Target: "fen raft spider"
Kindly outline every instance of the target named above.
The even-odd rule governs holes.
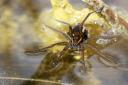
[[[88,42],[88,41],[90,38],[88,36],[88,32],[87,28],[84,24],[85,22],[91,14],[95,13],[97,11],[93,11],[93,12],[88,13],[88,15],[84,18],[82,22],[77,24],[77,25],[72,26],[68,23],[63,21],[57,20],[57,21],[62,23],[66,25],[68,25],[69,29],[70,30],[66,33],[63,32],[47,25],[45,25],[45,26],[54,31],[64,36],[68,41],[69,42],[59,42],[55,43],[43,48],[32,51],[28,50],[25,51],[26,54],[32,54],[41,52],[45,52],[48,49],[53,47],[57,45],[64,45],[64,47],[62,51],[60,51],[59,56],[58,54],[55,60],[53,60],[53,69],[49,69],[52,70],[58,67],[59,66],[60,68],[60,62],[62,65],[63,61],[62,63],[63,59],[63,55],[67,53],[69,49],[73,51],[71,52],[79,52],[81,56],[81,62],[83,65],[85,70],[87,69],[86,66],[87,68],[86,64],[88,61],[88,59],[85,59],[84,50],[85,52],[85,46],[88,47],[94,51],[99,56],[97,57],[99,61],[103,63],[102,59],[103,59],[108,62],[114,65],[110,65],[110,67],[115,67],[119,64],[117,64],[117,59],[111,56],[107,56],[105,55],[99,50],[94,46],[90,45]],[[105,38],[110,39],[118,37],[116,35],[114,36],[99,36],[98,39],[99,37],[104,39],[107,39]]]

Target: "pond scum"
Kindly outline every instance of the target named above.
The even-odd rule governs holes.
[[[68,31],[68,27],[62,23],[61,23],[55,20],[59,20],[67,22],[71,24],[72,25],[74,25],[79,22],[83,20],[83,19],[86,15],[94,10],[95,9],[89,8],[84,8],[80,10],[75,9],[68,1],[69,0],[51,0],[52,9],[50,10],[46,10],[39,14],[37,18],[32,21],[30,25],[28,18],[29,20],[28,15],[24,14],[19,16],[15,16],[15,15],[11,9],[5,7],[3,13],[1,13],[0,20],[0,53],[3,54],[11,55],[11,49],[13,46],[15,38],[17,41],[25,43],[26,42],[21,40],[22,36],[22,34],[16,32],[18,31],[21,24],[24,25],[25,23],[25,25],[29,23],[28,27],[30,26],[30,28],[28,30],[26,26],[27,33],[28,32],[30,32],[30,35],[34,36],[34,40],[35,38],[35,36],[39,39],[43,46],[47,46],[54,43],[65,40],[64,37],[51,30],[47,28],[44,24],[51,26],[56,29],[66,32]],[[122,33],[126,32],[126,28],[125,30],[124,27],[119,25],[118,26],[109,22],[109,19],[107,22],[106,19],[99,14],[98,13],[94,13],[88,18],[86,22],[87,30],[89,31],[89,35],[90,37],[94,36],[98,36],[109,30],[116,30],[115,34],[116,33]],[[35,81],[44,82],[55,83],[57,84],[61,82],[59,82],[50,81],[39,79],[30,79],[24,78],[6,77],[0,77],[0,79],[20,80]],[[99,40],[93,40],[89,42],[100,49],[104,48],[107,46],[109,41],[107,41],[107,44],[100,42],[97,41]],[[53,48],[48,49],[51,51],[54,53],[55,53],[63,49],[63,47],[61,46],[57,46]],[[86,57],[89,57],[93,55],[94,53],[94,51],[90,49],[87,49],[86,52]],[[77,55],[74,58],[79,61],[80,57],[81,56]],[[82,0],[86,2],[88,0]],[[126,17],[125,15],[124,17]],[[26,33],[25,31],[24,33]],[[127,33],[126,34],[127,36]]]

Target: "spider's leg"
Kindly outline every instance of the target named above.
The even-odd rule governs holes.
[[[67,52],[69,47],[68,46],[67,44],[62,51],[61,51],[57,57],[53,59],[52,64],[51,62],[52,69],[48,70],[51,71],[53,71],[62,67],[63,65],[63,60],[62,62],[63,58],[63,55]]]
[[[82,27],[84,24],[84,23],[88,18],[91,14],[95,13],[95,11],[89,13],[88,14],[81,23]]]
[[[55,18],[56,21],[64,24],[69,26],[69,28],[72,28],[72,26],[68,23],[67,22],[56,19]]]
[[[61,52],[60,52],[58,56],[59,60],[61,60],[62,59],[64,54],[68,51],[69,47],[67,44]]]
[[[81,62],[83,64],[83,68],[81,70],[84,70],[84,72],[87,72],[91,70],[92,66],[91,63],[88,61],[88,59],[85,57],[85,55],[84,55],[84,50],[85,50],[84,47],[82,44],[81,47],[78,50],[79,50],[81,57],[81,58],[82,59]],[[83,72],[83,71],[82,72]]]
[[[86,61],[88,66],[87,67],[88,69],[87,70],[91,71],[92,66],[91,62],[87,59]]]
[[[57,42],[59,43],[55,43],[48,46],[40,49],[30,50],[26,50],[25,53],[26,54],[28,55],[39,54],[46,51],[48,49],[53,47],[57,45],[67,45],[67,42]]]
[[[68,23],[67,22],[55,19],[57,21],[64,24],[69,26],[69,34],[72,34],[72,26]]]
[[[97,57],[97,60],[102,64],[107,67],[114,67],[112,66],[108,65],[104,63],[100,57]]]
[[[67,39],[70,40],[71,38],[65,33],[52,27],[47,25],[45,25],[45,26],[54,31],[62,35]]]
[[[102,35],[104,36],[95,36],[88,39],[112,39],[121,37],[121,35],[111,35],[113,36],[109,35],[104,35],[106,36]]]
[[[118,38],[122,36],[119,34],[115,34],[117,35],[106,35],[100,36],[97,38],[105,39],[109,39]]]
[[[104,63],[104,66],[106,64],[106,66],[112,67],[116,67],[120,64],[116,63],[118,62],[118,59],[114,57],[110,56],[107,56],[105,55],[99,50],[95,47],[89,44],[86,45],[93,50],[94,51],[95,51],[98,56],[97,55],[98,61],[100,58],[100,62],[103,63]],[[112,65],[107,65],[107,64],[102,61],[101,59],[103,59],[109,63]]]
[[[67,51],[68,51],[69,47],[67,44],[64,48],[59,54],[55,61],[57,61],[54,63],[60,62],[63,58],[63,54],[64,56]]]
[[[82,48],[80,52],[81,52],[82,64],[84,65],[84,69],[86,72],[86,62],[85,64],[86,61],[84,57],[84,48]]]

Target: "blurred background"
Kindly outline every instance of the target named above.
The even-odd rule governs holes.
[[[40,15],[44,10],[48,10],[51,8],[50,1],[51,0],[0,0],[0,77],[16,77],[31,78],[32,75],[36,75],[39,69],[40,64],[42,60],[44,57],[44,55],[34,56],[27,56],[24,52],[24,48],[30,44],[36,43],[40,43],[41,42],[40,38],[37,37],[34,31],[34,25],[35,23],[38,19]],[[81,74],[74,73],[77,72],[77,68],[72,72],[66,73],[62,79],[63,82],[71,83],[74,82],[74,84],[72,85],[127,85],[128,81],[128,71],[119,70],[105,67],[100,64],[93,58],[92,61],[93,68],[93,72],[89,73],[89,75],[86,75],[86,78],[83,78]],[[124,36],[120,42],[114,44],[103,50],[105,51],[111,55],[116,56],[120,58],[122,62],[128,62],[128,41],[127,37]],[[119,7],[117,8],[122,9],[127,13],[128,9],[128,5],[127,7],[128,1],[126,0],[104,0],[105,3],[109,5]],[[4,79],[4,80],[0,78],[0,85],[21,85],[21,84],[26,81],[20,80],[8,80]],[[69,0],[72,5],[74,5],[77,9],[81,9],[87,6],[84,3],[80,0]],[[46,85],[55,85],[53,84],[47,83]],[[40,83],[39,85],[45,85],[44,83]],[[32,85],[30,84],[23,84],[26,85]],[[31,84],[36,85],[36,83]],[[124,14],[127,15],[128,15],[128,14]],[[48,78],[43,78],[46,79]]]

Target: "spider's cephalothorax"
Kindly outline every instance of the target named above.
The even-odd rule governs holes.
[[[68,33],[71,38],[71,40],[70,41],[72,46],[77,46],[84,42],[84,41],[88,39],[88,33],[86,29],[85,30],[85,26],[84,28],[79,22],[78,24],[74,26],[70,29],[69,33]]]

